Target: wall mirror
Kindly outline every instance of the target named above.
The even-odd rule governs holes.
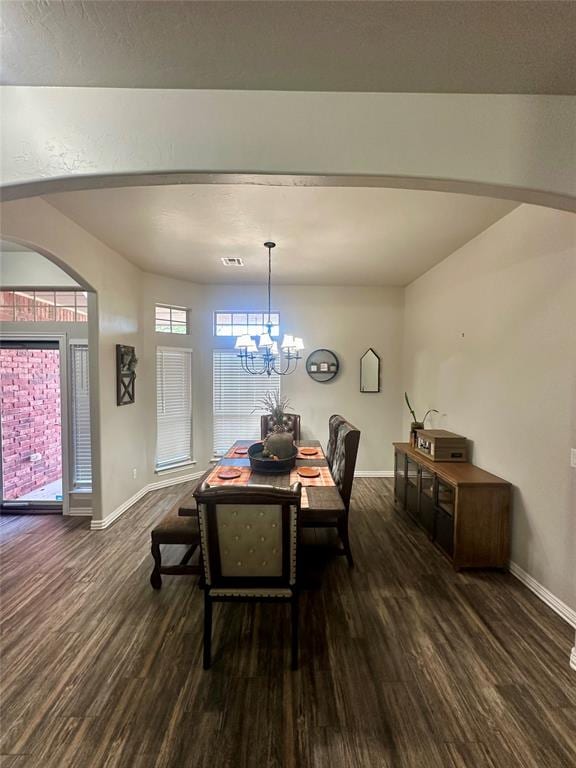
[[[375,393],[380,392],[380,359],[373,349],[370,347],[362,357],[360,363],[360,391],[363,393]]]

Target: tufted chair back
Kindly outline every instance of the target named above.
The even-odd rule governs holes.
[[[326,458],[331,469],[332,466],[336,449],[338,431],[340,427],[347,420],[342,416],[334,413],[329,420],[329,438],[326,451]]]
[[[288,432],[292,433],[294,441],[300,441],[300,415],[296,414],[284,414],[283,425]],[[263,415],[261,418],[261,440],[265,439],[269,434],[273,432],[274,426],[276,426],[276,422],[271,415]]]
[[[210,486],[205,483],[194,494],[197,501],[202,557],[206,586],[212,596],[249,597],[287,597],[296,581],[298,530],[298,515],[300,506],[301,486],[297,483],[287,490],[266,485],[236,486]]]
[[[349,509],[350,500],[360,436],[360,431],[347,421],[343,421],[340,425],[337,434],[335,451],[331,467],[331,472],[347,510]]]

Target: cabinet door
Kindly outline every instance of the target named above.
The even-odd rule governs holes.
[[[454,521],[455,491],[454,487],[438,479],[437,485],[436,500],[436,513],[434,538],[438,546],[450,556],[453,556],[454,546]]]
[[[417,518],[418,502],[418,478],[419,468],[418,464],[408,457],[406,459],[406,507],[408,511],[413,517]]]
[[[420,493],[418,517],[419,521],[422,526],[428,533],[432,537],[434,533],[435,507],[436,477],[432,471],[422,465],[420,475]]]
[[[436,511],[435,532],[435,540],[438,546],[451,557],[453,555],[454,547],[454,531],[453,516],[445,512],[438,507]]]
[[[406,502],[406,482],[405,478],[406,472],[406,455],[398,451],[395,451],[394,482],[394,494],[397,501],[404,507]]]

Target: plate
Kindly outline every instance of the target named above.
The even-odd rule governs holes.
[[[248,453],[248,448],[246,447],[239,447],[234,450],[234,454],[239,455],[247,455]]]
[[[314,456],[318,454],[318,449],[316,448],[308,448],[304,447],[299,450],[300,454],[304,456]]]
[[[314,478],[320,476],[320,472],[319,468],[309,467],[302,467],[297,470],[297,474],[304,478]]]
[[[217,476],[219,479],[228,480],[234,479],[240,477],[242,473],[239,469],[231,468],[223,469],[218,471]]]

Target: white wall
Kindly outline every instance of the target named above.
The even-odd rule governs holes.
[[[391,442],[401,436],[401,414],[397,406],[401,396],[401,357],[403,302],[403,288],[362,288],[279,286],[273,289],[273,305],[281,314],[282,329],[305,337],[306,355],[316,348],[325,347],[333,350],[339,358],[342,367],[335,381],[324,384],[316,383],[305,373],[303,360],[297,372],[282,379],[282,391],[291,401],[294,411],[301,414],[303,433],[327,442],[328,417],[334,412],[344,413],[362,432],[357,468],[361,470],[393,470],[393,458]],[[212,457],[212,352],[214,348],[233,348],[233,340],[217,338],[213,336],[213,312],[232,310],[261,310],[266,308],[266,289],[264,284],[256,286],[201,286],[148,274],[143,279],[144,358],[147,369],[152,370],[156,346],[187,346],[193,349],[194,423],[194,452],[199,468],[204,468]],[[191,335],[187,337],[154,333],[154,303],[169,303],[190,308]],[[359,390],[359,358],[371,345],[381,357],[381,393],[363,395]],[[155,393],[151,376],[146,385],[146,398],[150,415],[155,413]],[[154,444],[149,445],[148,466],[154,467]],[[155,421],[148,428],[155,432]]]
[[[39,197],[2,204],[2,234],[4,238],[20,241],[37,251],[51,254],[74,271],[98,294],[89,294],[89,327],[94,519],[98,520],[106,517],[140,489],[147,474],[146,438],[142,433],[146,418],[145,400],[137,395],[135,405],[117,407],[116,402],[115,379],[115,345],[119,343],[141,347],[140,313],[141,295],[141,272]],[[136,385],[138,394],[141,371]],[[132,477],[134,468],[138,477]]]
[[[71,287],[78,288],[78,283],[58,266],[38,253],[23,251],[1,251],[0,256],[0,284],[3,288],[20,287],[56,287],[60,288]]]
[[[515,485],[512,538],[512,560],[570,607],[576,609],[576,504],[574,472],[569,465],[571,447],[576,445],[576,215],[530,206],[520,206],[409,286],[406,291],[404,365],[405,384],[418,408],[437,407],[442,414],[434,423],[472,439],[474,463],[511,481]]]
[[[139,396],[143,399],[146,422],[145,430],[148,437],[146,449],[147,483],[157,482],[159,478],[155,471],[156,429],[156,346],[179,347],[192,349],[193,427],[193,457],[197,463],[197,471],[205,469],[209,458],[204,447],[206,441],[204,405],[200,398],[202,375],[202,357],[199,350],[200,336],[198,331],[201,313],[201,294],[205,286],[199,286],[183,281],[142,273],[142,302],[141,321],[143,344],[138,366],[142,374],[139,378]],[[158,303],[189,308],[191,335],[155,333],[155,305]],[[188,475],[194,468],[187,467],[178,472],[170,471],[170,477],[175,478]]]
[[[304,359],[295,373],[281,380],[282,391],[290,400],[294,411],[302,415],[302,434],[327,442],[329,415],[340,412],[362,431],[357,464],[359,470],[391,470],[393,466],[392,440],[399,437],[401,426],[401,416],[397,406],[400,401],[403,288],[326,287],[279,286],[273,289],[273,309],[280,311],[282,330],[304,338],[305,344]],[[208,397],[208,385],[211,389],[211,351],[217,344],[212,334],[212,312],[219,310],[265,309],[266,298],[265,285],[242,288],[241,294],[232,286],[211,286],[204,293],[204,311],[201,320],[205,351],[204,367],[206,371],[204,397]],[[319,383],[312,380],[305,371],[305,357],[316,348],[332,349],[340,360],[340,370],[336,378],[328,383]],[[360,358],[371,345],[381,357],[381,393],[360,393],[359,371]],[[211,424],[206,433],[212,434]]]
[[[574,204],[576,181],[573,171],[575,146],[576,98],[565,96],[458,94],[344,93],[130,89],[114,88],[8,87],[2,88],[2,163],[4,185],[37,182],[36,191],[44,192],[67,188],[84,188],[99,184],[97,176],[111,175],[194,172],[213,173],[387,176],[387,186],[406,185],[445,189],[444,181],[459,180],[464,191],[563,207]]]

